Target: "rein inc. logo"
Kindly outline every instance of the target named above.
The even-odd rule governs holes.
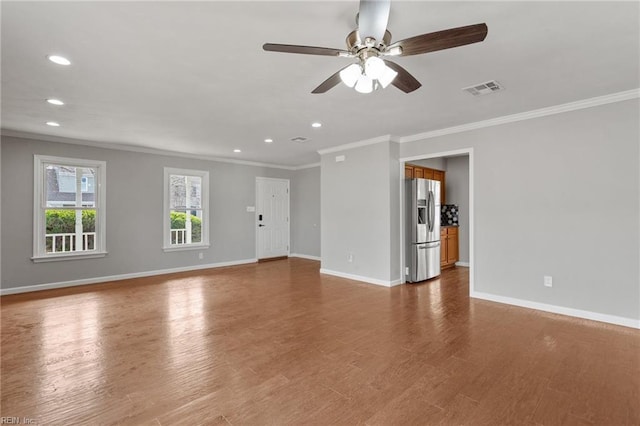
[[[12,417],[6,416],[8,417],[2,416],[4,417],[0,417],[0,424],[11,424],[15,425],[24,424],[30,425],[28,424],[33,424],[33,425],[37,424],[35,419],[26,417]]]

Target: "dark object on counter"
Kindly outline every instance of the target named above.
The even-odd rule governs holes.
[[[459,219],[458,215],[459,213],[459,209],[457,205],[451,204],[446,205],[441,205],[441,226],[459,226]]]

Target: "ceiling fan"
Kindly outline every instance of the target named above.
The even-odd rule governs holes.
[[[421,83],[402,67],[394,62],[384,58],[388,57],[416,55],[465,45],[483,41],[488,33],[487,25],[483,23],[424,34],[391,43],[391,34],[387,29],[390,7],[390,0],[360,0],[358,14],[356,18],[358,28],[350,33],[346,38],[347,50],[342,49],[308,46],[266,43],[263,47],[264,51],[345,57],[357,59],[357,63],[353,63],[343,68],[331,76],[312,91],[313,94],[324,93],[342,82],[362,93],[369,93],[381,87],[386,88],[390,83],[407,94],[421,87]]]

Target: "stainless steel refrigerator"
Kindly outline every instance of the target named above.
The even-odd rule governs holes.
[[[405,196],[407,201],[406,206],[406,218],[405,222],[406,232],[406,252],[407,282],[417,282],[429,279],[440,275],[440,181],[417,178],[406,180]]]

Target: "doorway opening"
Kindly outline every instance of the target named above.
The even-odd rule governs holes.
[[[446,253],[447,247],[443,247],[441,265],[448,266],[453,263],[457,266],[469,267],[469,294],[474,294],[474,215],[473,148],[466,148],[458,150],[401,158],[400,163],[400,219],[401,239],[400,261],[402,276],[402,283],[406,282],[407,261],[406,256],[407,246],[405,228],[406,215],[405,173],[412,174],[411,165],[418,166],[418,177],[440,180],[443,188],[441,204],[452,210],[457,221],[447,216],[447,221],[442,224],[455,226],[451,231],[452,236],[442,238],[457,238],[456,252]],[[423,175],[430,173],[430,169],[436,172],[445,172],[440,176]]]

